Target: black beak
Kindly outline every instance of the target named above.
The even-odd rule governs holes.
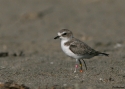
[[[61,36],[57,36],[53,39],[57,39]]]

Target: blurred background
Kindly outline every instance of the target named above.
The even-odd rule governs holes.
[[[106,43],[107,42],[118,42],[123,40],[121,39],[124,39],[125,32],[124,28],[125,18],[124,19],[125,13],[124,5],[125,1],[123,0],[72,0],[68,1],[64,0],[34,0],[20,0],[22,1],[13,0],[9,1],[1,0],[0,3],[0,13],[1,11],[0,18],[0,37],[1,45],[0,49],[3,50],[2,45],[6,44],[10,44],[5,48],[9,49],[14,50],[16,49],[11,48],[17,46],[16,50],[19,49],[24,49],[22,50],[29,49],[26,51],[34,51],[31,49],[37,50],[37,47],[39,50],[39,46],[44,49],[46,45],[48,50],[48,46],[52,46],[52,49],[54,46],[58,46],[57,41],[52,40],[57,34],[57,32],[63,28],[66,28],[72,31],[73,31],[75,37],[76,37],[82,40],[97,41]],[[34,45],[37,44],[39,45]]]
[[[58,31],[64,28],[68,29],[72,31],[75,37],[83,41],[95,49],[100,51],[109,53],[111,56],[106,60],[100,61],[106,58],[98,58],[100,59],[99,63],[102,63],[101,69],[97,68],[97,71],[102,70],[102,68],[107,69],[108,68],[116,66],[121,66],[117,68],[122,68],[125,63],[124,59],[125,57],[124,53],[125,51],[125,0],[0,0],[0,52],[9,52],[9,57],[0,57],[0,69],[1,67],[0,74],[0,82],[2,81],[4,82],[9,80],[13,80],[20,83],[23,83],[29,86],[36,87],[42,84],[49,84],[53,85],[59,82],[59,84],[61,87],[64,83],[61,82],[69,83],[71,80],[71,78],[60,80],[59,75],[60,77],[62,73],[62,77],[69,76],[71,77],[72,73],[66,73],[72,70],[69,70],[74,66],[73,64],[75,60],[70,60],[62,51],[60,47],[60,41],[52,39],[57,35]],[[98,57],[97,59],[91,61],[87,61],[90,67],[90,71],[92,72],[95,71],[91,68],[91,64],[95,67]],[[57,73],[55,83],[51,81],[53,81],[52,75],[51,76],[52,71],[56,72],[60,70],[59,68],[62,68],[61,72]],[[86,80],[84,84],[88,84],[89,83],[94,85],[97,83]],[[124,74],[124,67],[123,70],[120,70],[121,75]],[[75,83],[79,81],[79,79],[74,79]],[[21,52],[23,55],[23,57],[18,56]],[[50,69],[48,65],[53,65]],[[45,75],[41,76],[41,71]],[[112,63],[112,65],[107,64],[104,63]],[[102,73],[105,77],[108,75]],[[121,82],[124,84],[125,79]],[[44,79],[44,83],[40,80]],[[98,89],[98,86],[93,88]],[[114,58],[114,61],[110,60]],[[107,67],[105,68],[105,65],[109,66]],[[99,75],[99,79],[102,75]],[[95,81],[93,77],[90,77]],[[114,77],[117,79],[120,77]],[[114,80],[117,85],[117,83],[114,78]],[[52,78],[49,82],[50,77]],[[35,83],[32,81],[36,80]],[[70,69],[65,69],[68,67]],[[83,87],[83,84],[82,85],[79,86]],[[74,82],[70,85],[74,84]],[[68,74],[70,75],[63,75]],[[111,85],[108,86],[112,87]],[[87,73],[90,74],[90,72]],[[89,76],[91,75],[86,75]]]

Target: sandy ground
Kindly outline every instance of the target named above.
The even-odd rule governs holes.
[[[124,26],[125,20],[125,0],[0,0],[0,52],[8,52],[10,56],[4,57],[0,57],[0,82],[4,82],[12,80],[19,84],[24,84],[32,89],[38,89],[38,87],[41,89],[125,89],[125,24]],[[58,31],[63,28],[66,28],[73,31],[75,37],[76,37],[83,41],[95,49],[104,52],[111,54],[109,57],[95,57],[89,60],[85,60],[89,70],[86,71],[84,66],[84,72],[82,73],[78,72],[73,74],[74,68],[75,60],[68,57],[63,53],[60,47],[60,40],[55,40],[53,39],[57,34]],[[24,54],[19,56],[20,52]]]

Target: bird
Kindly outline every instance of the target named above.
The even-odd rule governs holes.
[[[83,71],[82,65],[83,67],[82,62],[82,60],[85,66],[86,71],[87,70],[87,66],[85,61],[83,60],[85,59],[89,59],[95,56],[101,56],[99,55],[109,56],[109,54],[94,50],[94,49],[89,46],[85,43],[74,37],[73,38],[73,34],[72,31],[71,31],[67,29],[62,29],[57,33],[58,35],[53,39],[57,39],[60,38],[61,42],[61,47],[64,53],[70,57],[76,59],[76,61],[74,73],[75,73],[78,67],[78,63],[79,61],[80,68],[80,72],[84,72]]]

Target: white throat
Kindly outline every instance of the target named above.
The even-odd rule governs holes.
[[[71,55],[67,55],[70,53],[69,46],[67,46],[64,44],[70,40],[66,39],[62,39],[61,42],[61,47],[63,51],[66,55],[70,56]]]

